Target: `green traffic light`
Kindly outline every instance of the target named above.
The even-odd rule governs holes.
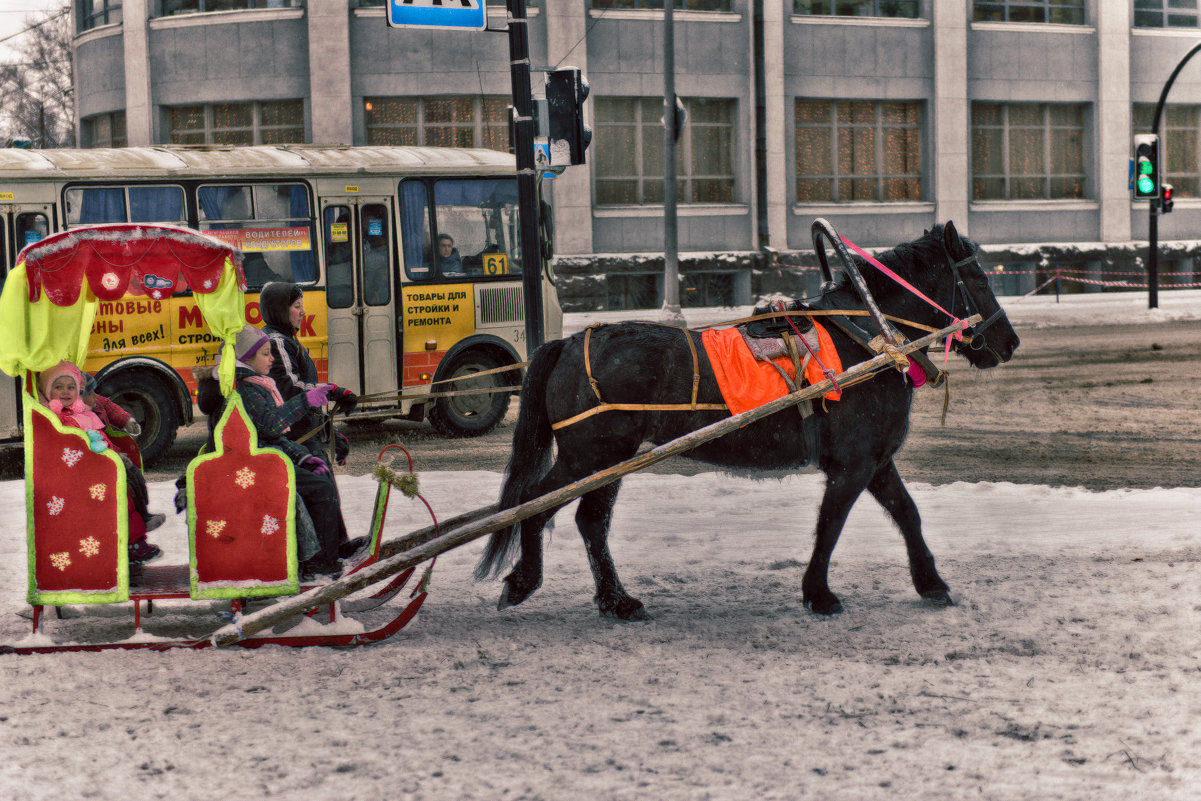
[[[1144,174],[1139,176],[1137,183],[1139,193],[1145,195],[1149,195],[1153,193],[1154,189],[1154,182],[1148,175]]]
[[[1138,171],[1140,175],[1149,175],[1152,171],[1152,165],[1150,159],[1143,157],[1138,160]]]

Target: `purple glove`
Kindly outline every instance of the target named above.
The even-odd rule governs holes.
[[[300,465],[307,468],[316,475],[325,475],[330,473],[330,469],[323,460],[315,456],[309,456],[302,460]]]
[[[311,407],[320,407],[327,403],[332,385],[330,384],[319,384],[305,392],[306,399]]]

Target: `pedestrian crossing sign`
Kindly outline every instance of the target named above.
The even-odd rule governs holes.
[[[485,30],[487,26],[487,12],[485,0],[388,0],[388,25],[394,27],[423,27],[462,30]]]

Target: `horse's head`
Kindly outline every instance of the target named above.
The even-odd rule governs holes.
[[[949,221],[942,229],[942,245],[946,258],[946,269],[949,275],[939,282],[941,287],[947,281],[951,282],[949,312],[957,318],[965,318],[979,313],[983,320],[963,332],[963,340],[954,340],[954,349],[966,358],[976,368],[990,368],[1010,360],[1020,341],[998,301],[978,260],[979,248],[974,242],[960,236],[953,223]]]

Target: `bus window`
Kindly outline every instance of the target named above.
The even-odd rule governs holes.
[[[353,270],[353,245],[351,237],[351,209],[346,206],[330,206],[325,208],[323,219],[323,232],[325,248],[326,280],[326,299],[328,307],[332,309],[348,308],[354,305]]]
[[[390,282],[388,223],[387,207],[380,204],[367,204],[361,208],[361,224],[363,273],[363,301],[370,306],[379,306],[386,305],[391,301]]]
[[[318,280],[312,242],[313,222],[308,188],[301,184],[259,184],[231,185],[201,185],[197,190],[197,200],[200,216],[200,229],[240,249],[244,255],[244,264],[248,285],[257,288],[271,280],[283,280],[301,284],[312,283]]]
[[[409,278],[415,281],[425,281],[432,278],[433,250],[428,229],[428,219],[427,188],[425,183],[419,180],[409,180],[401,183],[401,217],[404,267]]]
[[[121,187],[76,187],[65,190],[66,213],[68,225],[133,222],[178,224],[186,221],[183,188],[176,186],[138,186]]]
[[[425,184],[415,179],[401,183],[401,213],[405,270],[412,280],[425,281],[468,276],[493,276],[520,275],[521,267],[517,188],[515,178],[482,178],[478,179],[440,179],[433,183],[434,215],[432,234],[427,227],[427,194]],[[441,259],[437,257],[440,240],[447,252]]]
[[[500,276],[520,273],[520,257],[517,248],[519,242],[517,189],[515,180],[499,179],[446,179],[436,181],[434,187],[435,223],[439,237],[448,233],[452,238],[462,264],[462,272],[468,275]]]
[[[45,214],[39,213],[19,213],[15,221],[15,246],[19,249],[41,240],[49,235],[49,223]]]

